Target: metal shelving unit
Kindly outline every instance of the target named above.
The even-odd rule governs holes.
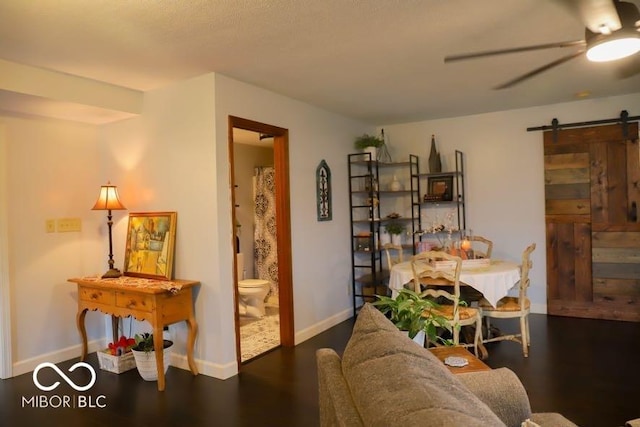
[[[388,294],[388,272],[383,267],[383,252],[379,244],[380,227],[393,219],[381,218],[381,205],[394,206],[407,200],[407,207],[402,218],[394,220],[406,222],[412,241],[402,246],[413,254],[415,250],[415,233],[419,228],[419,216],[415,216],[413,201],[419,193],[419,188],[413,179],[413,172],[419,170],[418,157],[414,155],[409,155],[409,161],[403,162],[385,163],[377,161],[368,153],[348,154],[352,266],[352,289],[354,316],[365,301],[375,301],[375,294]],[[380,178],[388,171],[406,174],[405,189],[393,191],[380,188]]]
[[[464,178],[464,155],[461,151],[455,150],[455,170],[447,172],[431,173],[412,173],[412,186],[415,181],[418,188],[418,197],[412,201],[412,209],[418,217],[419,229],[417,232],[421,241],[425,235],[434,233],[427,233],[429,226],[423,223],[422,214],[424,210],[428,211],[435,211],[442,208],[451,207],[455,208],[456,218],[456,223],[451,225],[457,230],[466,230],[466,214],[465,203],[466,205]],[[450,178],[453,185],[451,197],[451,200],[431,200],[425,201],[423,195],[429,193],[429,181],[433,179],[446,179]],[[426,180],[426,185],[422,186]]]

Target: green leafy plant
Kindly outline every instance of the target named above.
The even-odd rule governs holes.
[[[396,221],[391,221],[393,222],[390,222],[385,225],[385,229],[389,234],[393,234],[397,235],[402,234],[405,230],[406,228],[404,224]]]
[[[393,323],[401,330],[408,332],[409,337],[413,339],[420,331],[424,331],[427,337],[430,342],[438,342],[448,345],[452,344],[451,340],[445,339],[439,336],[437,328],[444,328],[451,333],[451,327],[446,318],[437,314],[433,310],[438,308],[439,304],[432,300],[423,298],[413,290],[403,288],[399,292],[396,298],[377,295],[378,300],[372,303],[375,306],[384,314],[388,316]]]
[[[134,337],[135,341],[135,345],[131,348],[136,351],[140,351],[149,352],[154,351],[154,341],[153,334],[149,333],[145,333],[141,334],[136,334]],[[163,348],[166,348],[172,345],[174,343],[171,341],[163,339]]]
[[[142,334],[136,334],[134,337],[135,341],[135,345],[132,350],[140,351],[149,352],[154,350],[154,346],[153,335],[149,333],[144,333]]]
[[[373,135],[366,134],[366,133],[358,137],[357,137],[354,144],[356,149],[360,149],[360,150],[364,149],[368,147],[381,147],[384,143],[383,139]]]

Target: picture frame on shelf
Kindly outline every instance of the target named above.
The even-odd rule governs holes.
[[[442,177],[428,177],[428,194],[429,198],[444,201],[453,201],[453,176],[444,176]]]
[[[127,276],[171,280],[172,276],[176,230],[177,212],[139,212],[129,214],[123,274]]]

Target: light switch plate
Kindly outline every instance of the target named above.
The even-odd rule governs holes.
[[[81,231],[81,218],[59,218],[56,225],[57,232],[77,232]]]

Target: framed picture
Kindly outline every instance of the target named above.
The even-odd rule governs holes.
[[[445,176],[443,177],[428,177],[428,192],[429,196],[437,196],[437,200],[448,201],[453,201],[453,176]]]
[[[176,212],[149,212],[147,213],[130,213],[128,222],[126,248],[125,253],[124,275],[158,279],[172,280],[172,276],[177,214]]]

